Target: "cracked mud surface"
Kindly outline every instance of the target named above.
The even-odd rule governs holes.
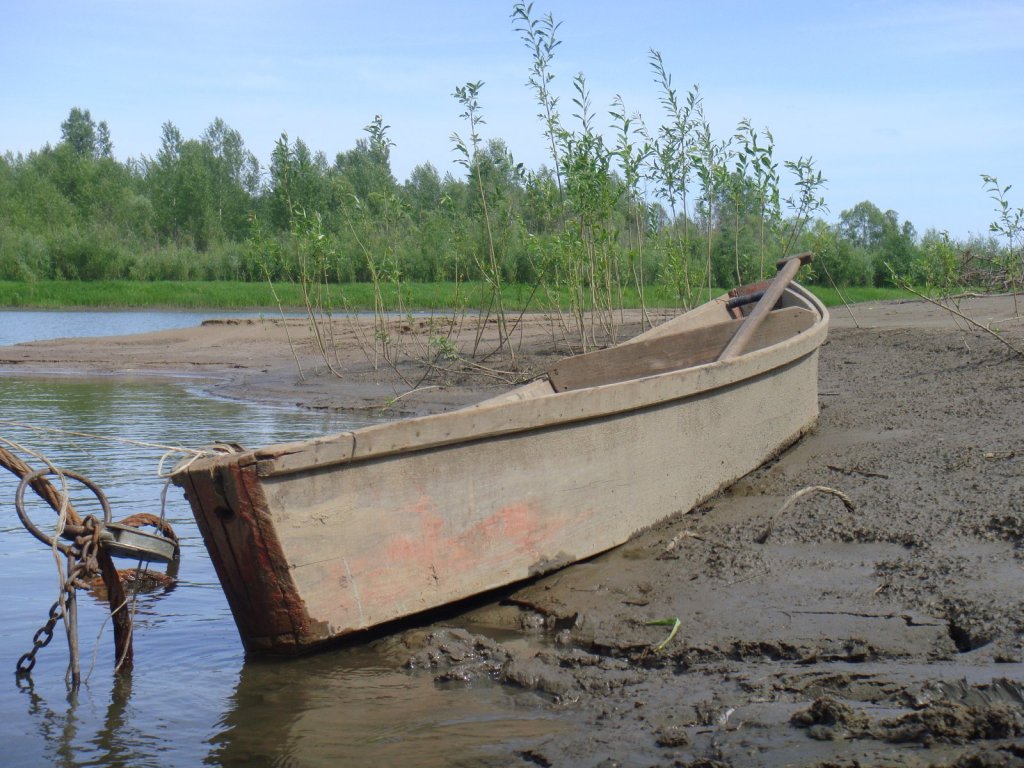
[[[820,416],[815,429],[771,464],[758,469],[697,510],[675,516],[608,553],[500,595],[460,615],[374,641],[384,656],[449,690],[497,684],[532,693],[516,701],[568,724],[548,736],[500,743],[493,759],[451,754],[451,765],[581,766],[1024,766],[1024,362],[987,334],[958,330],[947,315],[923,303],[859,305],[860,329],[839,309],[820,357]],[[170,332],[154,341],[129,338],[115,348],[53,342],[2,349],[6,369],[170,372],[203,368],[218,393],[336,408],[383,401],[402,387],[366,373],[344,382],[317,375],[296,383],[292,354],[279,328],[212,327],[198,332]],[[1024,347],[1024,324],[1009,319],[1013,303],[1005,298],[966,302],[963,308],[986,323],[994,319],[1007,338]],[[494,393],[492,382],[483,390],[445,386],[426,392],[429,403],[405,397],[401,404],[423,413]],[[779,512],[788,496],[807,486],[829,486],[852,499],[852,511],[833,495],[813,492]],[[680,628],[669,641],[670,627],[649,622],[679,618]],[[346,363],[365,362],[362,351],[351,349]],[[550,355],[542,348],[535,359],[541,371]]]

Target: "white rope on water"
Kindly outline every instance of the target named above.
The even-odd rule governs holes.
[[[157,476],[168,480],[178,473],[186,469],[197,460],[205,457],[233,452],[235,449],[225,445],[219,444],[199,449],[136,440],[127,438],[107,436],[59,428],[36,425],[0,418],[0,425],[40,432],[92,439],[143,448],[150,448],[160,450],[164,452],[159,460],[157,468]],[[26,450],[26,452],[42,461],[60,477],[59,471],[48,461],[38,453]],[[181,457],[168,473],[164,469],[168,459],[180,455]]]
[[[63,587],[63,565],[61,561],[61,554],[58,548],[58,541],[66,526],[70,503],[67,479],[61,470],[54,465],[45,455],[13,440],[0,436],[0,442],[14,450],[31,456],[45,465],[58,480],[60,485],[60,503],[58,511],[58,519],[55,529],[55,534],[51,543],[51,550],[60,575],[61,587]],[[60,608],[64,609],[63,602]]]

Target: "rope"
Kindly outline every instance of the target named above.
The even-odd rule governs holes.
[[[136,580],[130,595],[126,594],[109,551],[102,546],[100,536],[103,523],[91,515],[83,519],[70,502],[67,479],[74,479],[96,495],[104,510],[104,520],[110,521],[109,506],[101,490],[85,477],[58,468],[44,455],[10,439],[0,436],[0,467],[8,469],[22,480],[17,493],[16,505],[20,517],[28,530],[48,543],[57,566],[60,585],[57,599],[51,608],[46,622],[33,638],[32,649],[19,659],[16,672],[19,678],[30,675],[39,650],[49,644],[56,621],[63,621],[68,639],[70,658],[66,679],[72,689],[77,689],[81,681],[78,638],[76,588],[86,585],[86,576],[99,570],[108,595],[109,611],[107,618],[113,621],[115,646],[115,673],[132,665],[133,620],[138,607],[137,592],[142,580]],[[151,525],[177,545],[178,539],[166,519],[166,495],[172,476],[203,456],[237,450],[237,446],[217,445],[198,450],[32,425],[1,419],[1,424],[42,432],[64,434],[164,450],[158,469],[158,475],[166,478],[161,494],[161,512],[159,517],[145,513],[129,516],[121,524],[134,526]],[[57,513],[58,519],[53,537],[42,533],[31,521],[23,508],[23,494],[29,487]],[[33,457],[48,468],[37,472],[11,450]],[[186,454],[168,474],[163,472],[164,462],[174,454]],[[46,478],[51,474],[59,480],[60,491]],[[73,537],[73,544],[63,544],[60,539]],[[97,643],[89,670],[90,675],[96,658]]]
[[[39,426],[0,418],[0,424],[37,431],[48,432],[99,440],[127,444],[139,447],[154,448],[173,453],[202,454],[204,449],[194,449],[157,443],[134,440],[126,438],[112,437],[57,428]]]
[[[100,544],[98,536],[102,525],[91,516],[83,519],[70,502],[67,479],[72,477],[94,492],[109,513],[102,491],[85,478],[72,472],[64,473],[42,454],[10,439],[0,436],[0,468],[6,468],[24,481],[19,490],[19,497],[27,486],[56,511],[58,518],[53,537],[45,536],[23,515],[23,521],[28,529],[48,543],[57,566],[60,585],[57,600],[51,608],[48,620],[33,638],[33,648],[19,659],[17,670],[19,678],[28,675],[34,665],[37,652],[51,640],[55,623],[62,619],[67,634],[71,659],[68,670],[68,681],[72,688],[78,688],[81,678],[77,630],[76,587],[84,585],[84,575],[99,570],[108,594],[109,612],[107,617],[114,625],[115,673],[132,665],[133,656],[132,641],[134,617],[138,608],[138,592],[143,580],[137,578],[127,594],[109,552]],[[160,516],[141,514],[126,518],[121,524],[136,525],[151,525],[177,545],[177,537],[166,520],[167,493],[173,477],[201,458],[241,451],[241,446],[220,443],[199,449],[36,425],[9,419],[0,419],[0,425],[42,433],[62,435],[163,451],[157,466],[157,476],[165,480],[160,495]],[[48,469],[37,473],[21,458],[6,448],[36,458]],[[60,491],[46,478],[51,474],[59,480]],[[74,544],[60,544],[61,537],[66,539],[74,536]],[[97,642],[88,674],[92,671],[98,649]],[[136,573],[146,571],[140,558]],[[167,461],[176,458],[176,463],[167,471]],[[106,622],[98,630],[101,636]]]
[[[61,471],[43,455],[21,444],[0,436],[0,442],[15,450],[29,455],[43,463],[60,482],[61,486],[60,492],[44,477],[40,477],[31,484],[32,489],[63,518],[68,519],[75,525],[82,525],[81,518],[70,504],[66,479]],[[20,478],[33,473],[31,467],[16,455],[0,447],[0,467],[4,467]],[[62,526],[57,535],[62,532]]]
[[[134,440],[127,437],[115,437],[87,432],[80,432],[70,429],[60,429],[56,427],[42,427],[36,424],[29,424],[8,419],[0,419],[0,425],[39,432],[46,432],[74,437],[85,437],[91,440],[101,440],[105,442],[116,442],[137,447],[145,447],[165,452],[157,466],[157,477],[171,477],[199,459],[219,453],[226,453],[218,443],[204,449],[190,449],[181,445],[169,445],[159,442],[147,442],[143,440]],[[184,458],[178,462],[170,472],[164,472],[164,466],[169,458],[178,454],[183,454]],[[39,454],[25,451],[50,466]]]

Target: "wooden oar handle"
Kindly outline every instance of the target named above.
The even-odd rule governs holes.
[[[813,260],[814,256],[810,251],[780,260],[777,264],[778,270],[777,274],[728,344],[719,355],[718,360],[726,360],[742,354],[756,330],[766,315],[776,304],[788,285],[796,275],[801,266]]]
[[[801,265],[801,266],[809,263],[814,260],[814,254],[811,252],[805,252],[800,254],[795,255],[781,259],[776,262],[777,269],[781,270],[786,264],[795,260],[799,260]]]

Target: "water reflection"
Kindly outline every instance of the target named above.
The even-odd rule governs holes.
[[[126,675],[114,678],[101,728],[92,736],[86,736],[84,741],[88,746],[86,753],[94,764],[118,768],[146,764],[146,753],[138,749],[137,745],[145,742],[131,722],[128,707],[132,692],[132,678]],[[37,724],[46,750],[45,756],[49,764],[60,766],[75,766],[83,764],[81,751],[78,746],[79,729],[83,724],[88,728],[88,716],[82,717],[79,712],[82,705],[79,691],[68,692],[63,705],[52,706],[36,691],[32,680],[18,682],[19,691],[28,699],[27,712]]]
[[[67,655],[62,629],[39,655],[30,686],[20,690],[0,673],[0,736],[5,764],[74,766],[411,765],[507,765],[510,744],[522,740],[532,743],[559,726],[534,697],[485,682],[466,688],[438,687],[428,673],[403,671],[401,651],[371,647],[347,649],[285,663],[246,662],[226,601],[181,490],[171,487],[165,512],[181,539],[182,559],[177,588],[139,595],[135,615],[135,669],[127,679],[113,676],[112,634],[102,600],[80,592],[79,617],[84,685],[70,698],[64,683]],[[343,430],[351,425],[336,415],[271,408],[206,398],[179,385],[106,379],[0,377],[0,435],[39,448],[58,465],[86,474],[108,493],[115,520],[136,512],[159,514],[163,481],[154,474],[162,449],[57,433],[41,433],[10,425],[17,422],[159,444],[198,447],[223,439],[252,446]],[[51,554],[21,528],[13,508],[14,476],[0,471],[0,647],[0,668],[12,671],[56,596],[56,574]]]
[[[398,672],[401,660],[378,655],[371,649],[350,649],[288,662],[250,662],[245,665],[225,719],[225,729],[215,737],[207,764],[229,767],[268,764],[278,766],[369,766],[392,765],[443,766],[463,765],[488,766],[508,765],[512,745],[533,742],[559,728],[531,693],[517,692],[485,681],[472,687],[445,688],[434,684],[429,675]]]
[[[348,424],[335,416],[208,399],[177,385],[110,379],[0,377],[0,435],[42,451],[57,465],[78,471],[94,480],[109,496],[115,519],[139,512],[159,513],[164,482],[155,473],[163,449],[68,434],[87,433],[161,445],[199,447],[225,437],[251,445],[344,429]],[[206,752],[201,745],[210,735],[237,680],[243,656],[227,606],[189,510],[178,488],[169,489],[166,514],[181,539],[183,563],[177,589],[141,595],[136,605],[134,696],[130,726],[122,737],[132,755],[150,755],[131,764],[166,765],[168,760],[156,757],[184,736],[191,746],[179,764],[198,764]],[[29,710],[11,687],[0,691],[0,737],[13,764],[103,764],[106,752],[102,712],[128,694],[123,689],[108,690],[113,668],[111,632],[102,601],[82,592],[79,614],[83,672],[93,669],[78,697],[62,707],[67,650],[60,626],[51,645],[39,652]],[[27,650],[56,595],[56,574],[51,554],[22,529],[13,506],[15,476],[0,471],[0,593],[5,594],[0,625],[0,661],[13,672],[16,660]],[[12,422],[64,431],[38,432],[15,426]],[[39,510],[37,519],[52,524],[53,512]]]

